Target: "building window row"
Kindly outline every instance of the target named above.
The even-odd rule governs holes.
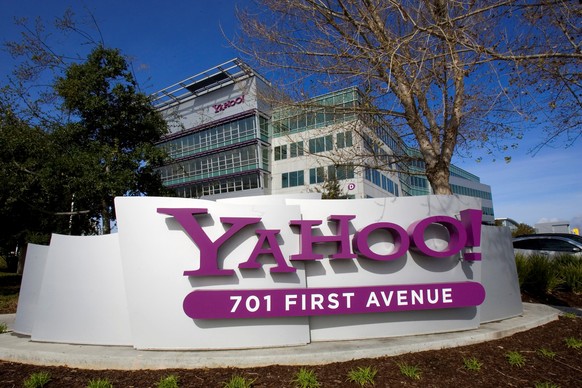
[[[488,200],[492,200],[492,196],[490,192],[485,191],[466,187],[458,185],[452,184],[450,184],[452,192],[456,194],[470,196]]]
[[[222,179],[214,181],[191,185],[184,187],[180,187],[175,190],[178,196],[186,198],[198,198],[204,196],[220,194],[229,192],[233,192],[258,188],[260,187],[260,178],[259,174],[251,174],[247,175]]]
[[[171,158],[180,158],[209,150],[215,149],[249,140],[257,137],[255,125],[256,117],[253,116],[209,128],[166,142],[161,145]],[[261,136],[263,131],[266,124],[261,124]],[[266,119],[262,118],[263,122]]]
[[[287,172],[282,174],[282,188],[301,186],[304,185],[304,172],[303,170],[299,170],[297,171]]]
[[[335,179],[339,180],[352,179],[355,177],[355,170],[353,165],[332,165],[325,167],[321,167],[311,168],[309,171],[309,183],[312,184],[324,183],[326,179]]]
[[[333,151],[333,135],[326,135],[326,136],[315,138],[309,140],[309,152],[312,154],[319,153],[327,151]]]
[[[420,188],[427,189],[428,187],[428,181],[426,177],[416,176],[410,176],[409,178],[410,186],[412,186],[416,188]]]
[[[330,151],[334,149],[334,135],[327,135],[322,137],[314,138],[309,140],[309,152],[312,154]],[[347,147],[351,147],[353,144],[352,135],[352,131],[347,131],[336,134],[336,145],[338,149]]]
[[[395,196],[399,196],[399,185],[384,175],[379,172],[378,170],[370,168],[366,168],[364,175],[365,179],[384,190],[389,192],[395,195]]]
[[[335,94],[312,100],[312,106],[305,108],[301,108],[291,107],[278,110],[273,113],[273,136],[277,137],[304,131],[315,128],[319,128],[331,125],[331,124],[344,122],[352,120],[356,117],[356,112],[354,108],[358,104],[359,97],[356,89],[346,89]]]
[[[304,155],[304,141],[300,141],[289,144],[289,147],[286,144],[274,147],[274,157],[275,161],[287,159],[287,157],[292,158],[298,157]],[[288,155],[288,148],[290,150]]]
[[[259,160],[256,146],[249,146],[241,148],[227,151],[208,156],[186,161],[172,164],[161,168],[160,172],[162,180],[166,185],[173,185],[195,180],[204,179],[211,177],[259,168]]]
[[[274,147],[274,157],[275,161],[302,156],[304,155],[304,141],[299,141],[293,143],[280,145]],[[310,139],[308,143],[309,145],[309,153],[314,154],[333,150],[334,146],[334,135],[327,135],[321,137]],[[336,145],[338,149],[353,146],[352,131],[347,131],[336,134]]]

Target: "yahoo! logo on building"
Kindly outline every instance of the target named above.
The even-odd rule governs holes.
[[[480,253],[473,253],[471,248],[480,247],[480,228],[482,214],[480,210],[469,209],[460,212],[460,220],[447,216],[433,216],[411,223],[406,230],[402,226],[388,222],[372,223],[359,230],[351,237],[349,233],[349,222],[357,216],[351,215],[330,215],[327,220],[336,224],[337,235],[322,236],[313,234],[313,227],[321,224],[322,220],[290,220],[289,225],[298,227],[300,240],[300,252],[289,256],[290,261],[305,261],[322,259],[323,255],[314,253],[314,244],[329,243],[336,243],[337,249],[336,253],[330,255],[330,259],[352,259],[360,256],[371,260],[382,261],[394,260],[403,256],[410,248],[426,256],[438,258],[453,256],[465,248],[470,248],[471,252],[464,253],[464,260],[481,260]],[[205,232],[194,215],[207,215],[208,210],[203,208],[158,208],[156,212],[173,216],[197,246],[200,251],[200,264],[198,269],[185,271],[184,276],[224,276],[235,275],[233,269],[218,268],[218,251],[223,244],[244,228],[262,222],[260,217],[220,217],[221,223],[231,227],[213,242]],[[260,255],[271,255],[277,264],[269,272],[286,273],[297,271],[287,261],[282,252],[277,241],[278,229],[255,229],[258,240],[247,260],[237,266],[242,269],[258,269],[262,266],[257,260]],[[448,230],[449,240],[445,250],[434,250],[425,243],[425,231],[431,224],[439,224]],[[381,230],[391,235],[394,247],[390,253],[376,253],[369,247],[368,238],[373,232]]]
[[[245,95],[242,95],[238,97],[221,104],[216,104],[212,106],[214,109],[214,113],[218,113],[223,111],[231,107],[245,102]]]

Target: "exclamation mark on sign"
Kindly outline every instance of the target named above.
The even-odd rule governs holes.
[[[466,230],[467,236],[465,247],[473,248],[480,247],[481,233],[482,211],[474,209],[468,209],[460,212],[461,222]],[[468,252],[464,254],[464,259],[468,261],[481,261],[481,252]]]

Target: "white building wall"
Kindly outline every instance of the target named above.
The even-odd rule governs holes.
[[[264,109],[266,104],[257,102],[257,80],[254,76],[229,85],[203,95],[186,98],[177,105],[170,105],[161,111],[162,115],[170,124],[170,130],[172,134],[200,126],[223,120],[249,110],[259,109],[259,105]]]

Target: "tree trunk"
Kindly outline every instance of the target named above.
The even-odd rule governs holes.
[[[102,201],[102,228],[103,234],[110,234],[111,232],[111,224],[110,226],[111,219],[109,207],[107,202],[104,198]]]
[[[452,191],[450,187],[449,180],[450,172],[449,168],[449,164],[444,161],[439,159],[436,163],[431,164],[427,163],[426,168],[426,173],[428,180],[435,195],[453,195]]]

